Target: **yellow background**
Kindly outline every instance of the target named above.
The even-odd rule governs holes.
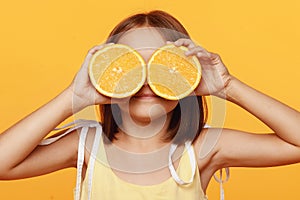
[[[0,131],[2,131],[52,98],[68,85],[79,68],[89,48],[96,44],[102,43],[110,31],[120,20],[134,13],[156,9],[161,9],[170,13],[179,19],[189,31],[193,39],[211,51],[219,53],[231,72],[245,82],[299,110],[300,110],[300,96],[299,92],[300,74],[300,25],[300,0],[287,0],[283,1],[265,0],[240,1],[236,0],[186,0],[182,1],[166,0],[155,0],[151,1],[143,0],[112,1],[90,0],[30,0],[20,1],[2,1],[0,8],[1,29],[0,46],[1,65],[0,78],[0,93],[1,97],[0,112]],[[300,199],[299,191],[300,165],[260,169],[231,169],[231,177],[229,182],[225,184],[225,199],[234,200]],[[68,169],[45,176],[23,180],[4,182],[0,181],[0,200],[32,199],[48,199],[65,200],[72,199],[72,189],[75,184],[75,169]],[[256,132],[263,132],[270,131],[263,124],[236,106],[228,103],[225,126],[233,128]],[[210,199],[218,199],[218,186],[213,179],[207,193]],[[299,130],[295,130],[295,134],[299,134]]]

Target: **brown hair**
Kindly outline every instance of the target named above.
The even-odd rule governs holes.
[[[168,129],[168,134],[163,138],[165,141],[169,141],[173,140],[173,143],[178,144],[182,144],[186,141],[194,141],[199,136],[207,118],[206,114],[207,108],[205,98],[200,96],[196,97],[194,96],[190,96],[179,100],[178,104],[173,111],[173,114]],[[131,29],[141,27],[155,27],[167,41],[175,41],[181,38],[190,38],[189,34],[180,22],[172,16],[164,11],[155,10],[147,13],[136,14],[125,19],[118,24],[112,31],[107,39],[106,43],[111,43],[109,42],[117,43],[123,33]],[[100,117],[103,127],[103,131],[107,138],[111,141],[116,138],[115,135],[118,131],[118,124],[122,124],[122,121],[119,107],[115,104],[110,105],[100,105],[99,108]]]

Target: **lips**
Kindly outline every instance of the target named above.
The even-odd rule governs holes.
[[[148,99],[158,97],[150,88],[148,85],[149,84],[145,84],[140,91],[136,93],[133,97],[136,98],[141,98]]]
[[[139,98],[150,98],[153,97],[151,98],[158,97],[156,94],[152,93],[136,93],[138,94],[134,95],[134,97]]]
[[[153,94],[148,93],[150,94],[144,93],[146,94],[141,94],[135,95],[133,96],[139,98],[146,97],[144,98],[149,97],[157,97],[157,95]]]

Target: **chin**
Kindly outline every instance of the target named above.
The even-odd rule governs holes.
[[[130,114],[130,118],[137,124],[143,126],[155,125],[160,124],[161,128],[166,123],[168,114],[170,114],[173,112],[168,113],[162,112],[153,113],[153,112],[150,114],[145,113],[147,112],[133,112]]]
[[[136,98],[132,98],[129,103],[119,105],[121,111],[126,113],[130,113],[130,115],[134,120],[135,121],[139,121],[143,123],[149,123],[154,120],[161,119],[167,116],[168,114],[172,112],[178,103],[177,101],[168,101],[158,97],[154,97],[156,98],[142,99]]]
[[[136,105],[138,104],[130,105],[129,111],[131,116],[135,118],[139,118],[141,119],[150,121],[167,115],[168,112],[162,105],[158,104],[151,104],[143,103],[145,104]]]
[[[133,118],[133,116],[138,120],[139,118],[144,121],[145,120],[149,121],[160,118],[165,116],[169,113],[175,108],[178,103],[178,101],[173,101],[167,100],[156,95],[150,88],[146,83],[141,89],[141,90],[131,97],[128,101],[121,104],[119,104],[119,106],[122,112],[126,112],[130,114]]]

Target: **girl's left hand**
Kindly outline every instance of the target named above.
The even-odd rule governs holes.
[[[226,99],[226,89],[231,79],[231,77],[226,67],[223,63],[219,55],[209,52],[203,48],[194,44],[192,40],[183,38],[182,38],[173,43],[173,44],[177,46],[184,46],[188,48],[188,51],[186,52],[186,56],[196,56],[201,64],[202,70],[202,75],[200,83],[195,90],[195,94],[199,96],[212,95],[218,96]]]

